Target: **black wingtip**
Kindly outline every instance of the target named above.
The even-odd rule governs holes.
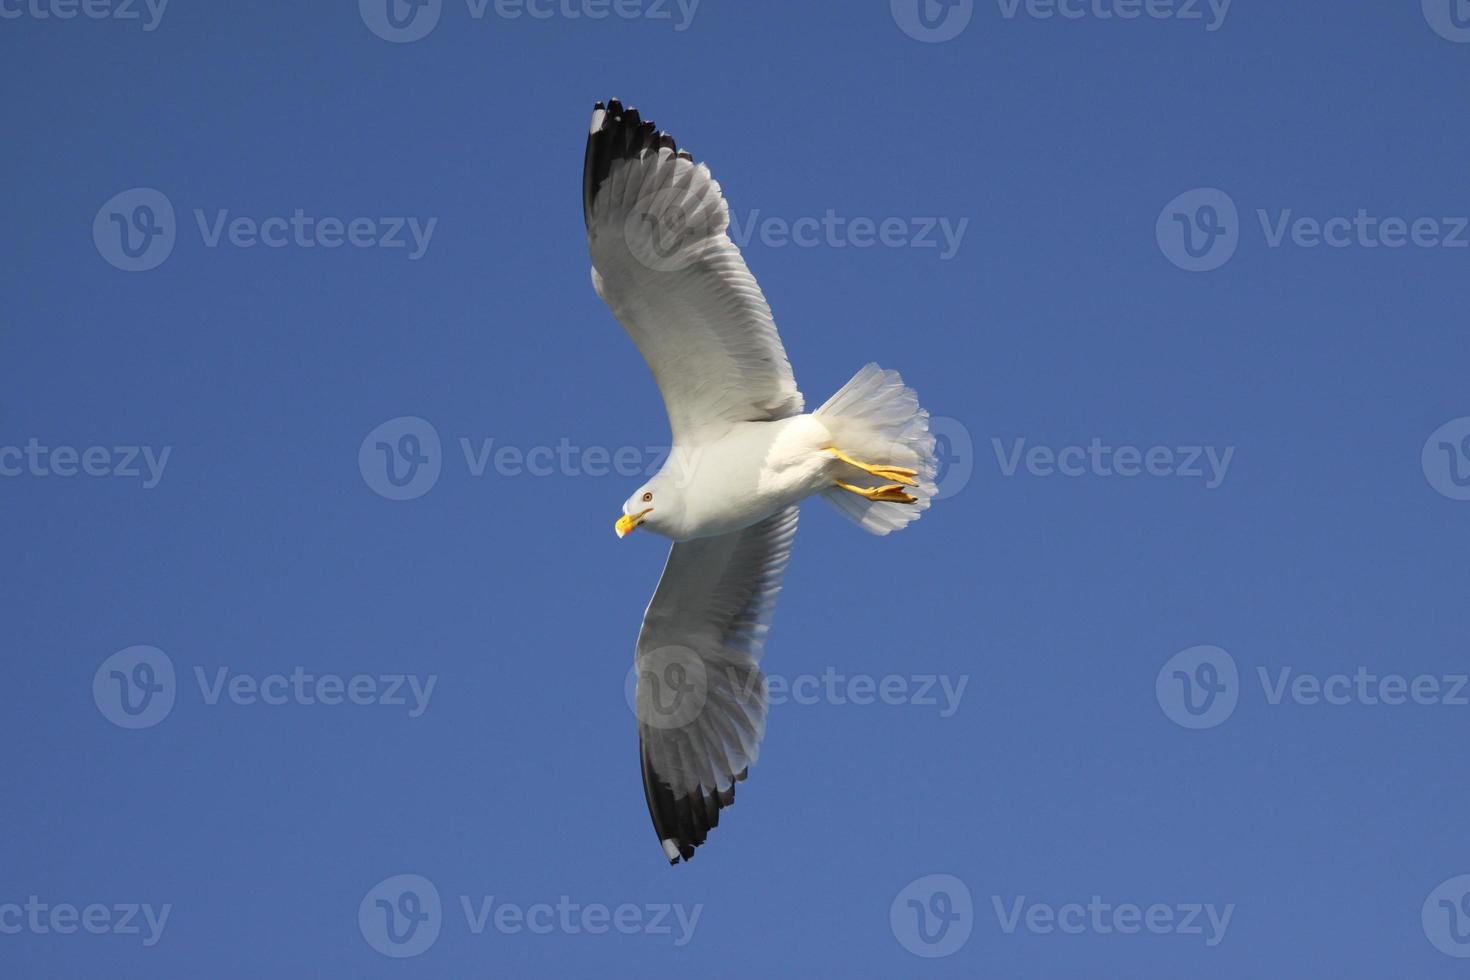
[[[734,803],[734,785],[724,792],[699,790],[683,796],[676,796],[667,783],[656,775],[646,744],[640,739],[641,768],[647,803],[657,837],[670,865],[692,860],[698,847],[705,843],[710,830],[719,825],[719,810]],[[744,780],[749,772],[747,768],[736,775],[735,780]]]
[[[619,99],[611,98],[605,104],[599,101],[594,107],[584,163],[583,187],[584,221],[589,225],[593,200],[615,161],[667,149],[682,160],[693,162],[693,156],[679,147],[673,136],[658,129],[654,121],[644,121],[636,108],[626,107]]]

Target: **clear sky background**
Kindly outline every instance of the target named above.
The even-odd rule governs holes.
[[[1259,681],[1365,672],[1443,678],[1470,671],[1465,422],[1470,413],[1470,247],[1306,246],[1311,230],[1270,243],[1281,217],[1436,219],[1419,237],[1466,240],[1469,51],[1447,4],[1236,1],[1225,16],[1051,19],[977,0],[956,37],[926,43],[913,4],[704,1],[687,15],[507,17],[447,0],[427,36],[401,44],[377,37],[354,2],[169,3],[160,21],[36,17],[36,1],[0,0],[5,147],[0,180],[0,533],[5,541],[0,892],[0,973],[13,977],[980,976],[1459,976],[1461,874],[1470,873],[1463,704],[1306,704]],[[817,405],[869,359],[899,369],[945,426],[946,498],[902,534],[872,539],[817,502],[807,505],[764,665],[789,683],[834,672],[838,691],[774,705],[759,765],[692,864],[666,867],[645,810],[625,677],[666,544],[610,526],[639,476],[593,475],[582,449],[657,446],[668,439],[660,399],[638,354],[590,288],[579,196],[585,128],[594,100],[633,103],[711,166],[726,190],[809,404]],[[701,907],[693,935],[653,932],[472,931],[460,902]],[[201,692],[195,673],[260,680],[299,668],[313,675],[437,678],[427,705],[256,703]],[[334,247],[210,245],[197,223],[291,216],[367,220],[374,239],[398,218],[437,219],[426,247]],[[438,938],[411,960],[380,955],[370,937],[379,882],[403,873],[432,881],[442,901]],[[375,427],[421,417],[440,439],[437,480],[415,500],[391,500],[358,452]],[[1224,934],[1180,932],[1045,931],[1046,907],[1103,903],[1232,909]],[[1233,453],[1222,475],[1120,475],[1071,453],[1073,477],[1008,459],[1021,447],[1162,447],[1155,469],[1184,468],[1192,446]],[[42,932],[4,903],[53,905],[170,905],[162,936]],[[108,657],[143,644],[174,667],[171,710],[146,729],[124,730]],[[128,446],[170,451],[160,477],[60,475],[23,452],[30,441],[120,467]],[[157,268],[124,272],[117,223],[167,224],[132,188],[156,190],[176,212]],[[1208,644],[1227,715],[1189,715],[1170,657]],[[465,463],[470,447],[576,447],[548,476]],[[890,677],[903,703],[851,704],[849,681]],[[780,228],[831,211],[842,229],[796,245]],[[917,696],[926,676],[966,684],[954,710]],[[949,258],[937,218],[964,232]],[[888,245],[862,229],[890,218]]]

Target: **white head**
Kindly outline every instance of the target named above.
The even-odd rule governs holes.
[[[667,537],[673,536],[683,510],[681,489],[661,471],[634,493],[622,506],[623,515],[614,525],[620,539],[639,526]]]

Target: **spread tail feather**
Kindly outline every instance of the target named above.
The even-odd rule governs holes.
[[[843,515],[871,533],[883,536],[917,519],[929,506],[936,492],[935,438],[928,430],[929,413],[920,406],[916,393],[905,385],[898,372],[869,363],[814,413],[832,433],[835,446],[851,457],[873,464],[902,467],[917,470],[916,486],[905,489],[918,499],[913,503],[872,501],[835,486],[821,495]]]

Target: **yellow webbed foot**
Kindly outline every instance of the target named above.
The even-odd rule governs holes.
[[[837,459],[881,479],[890,480],[902,485],[917,486],[917,482],[914,478],[918,475],[918,471],[910,468],[894,466],[863,463],[854,459],[836,448],[830,448],[826,450]]]
[[[834,482],[836,486],[872,501],[912,504],[917,502],[918,498],[904,491],[902,486],[898,484],[890,484],[878,487],[859,487],[839,480]]]

